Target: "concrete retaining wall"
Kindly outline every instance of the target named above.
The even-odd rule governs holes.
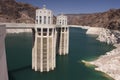
[[[8,80],[8,73],[7,68],[6,57],[5,46],[5,42],[6,30],[5,25],[0,25],[0,80]]]

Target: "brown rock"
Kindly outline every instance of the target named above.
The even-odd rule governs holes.
[[[101,13],[86,14],[66,14],[68,17],[68,24],[84,25],[94,27],[103,27],[111,29],[119,29],[120,31],[120,9],[110,9],[109,11]]]
[[[1,0],[0,7],[0,22],[19,22],[30,23],[34,23],[35,15],[35,11],[37,8],[38,7],[33,7],[32,5],[19,2],[17,2],[14,0]]]

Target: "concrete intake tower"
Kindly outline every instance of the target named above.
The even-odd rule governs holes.
[[[56,66],[56,53],[59,53],[59,55],[64,55],[68,54],[69,42],[69,28],[67,26],[67,17],[65,15],[61,15],[57,16],[57,21],[55,26],[53,23],[53,14],[51,10],[45,8],[45,6],[41,9],[37,9],[36,11],[36,15],[35,28],[31,31],[33,31],[33,39],[32,56],[32,69],[34,69],[36,71],[41,71],[39,72],[54,70],[54,69]]]
[[[57,16],[57,19],[56,24],[53,24],[53,13],[52,11],[48,9],[47,10],[45,6],[41,9],[37,9],[36,11],[36,15],[35,24],[31,24],[15,23],[0,23],[0,66],[0,80],[8,80],[8,74],[6,58],[5,43],[6,29],[32,29],[33,38],[32,53],[32,69],[36,71],[45,72],[43,71],[49,72],[50,70],[54,70],[56,66],[56,54],[58,53],[60,55],[67,55],[69,52],[69,28],[67,24],[67,18],[66,16],[62,14]]]

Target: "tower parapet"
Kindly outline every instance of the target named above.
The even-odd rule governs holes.
[[[35,20],[36,24],[53,24],[53,14],[51,10],[47,9],[46,8],[44,5],[42,9],[37,9],[36,12],[36,22]]]
[[[67,16],[66,16],[62,14],[58,16],[57,17],[57,21],[56,25],[63,26],[61,25],[66,26],[67,26]]]

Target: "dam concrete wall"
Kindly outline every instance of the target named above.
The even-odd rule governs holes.
[[[8,75],[7,64],[6,60],[7,62],[6,57],[5,45],[5,41],[6,31],[5,25],[0,25],[0,80],[8,80]]]

